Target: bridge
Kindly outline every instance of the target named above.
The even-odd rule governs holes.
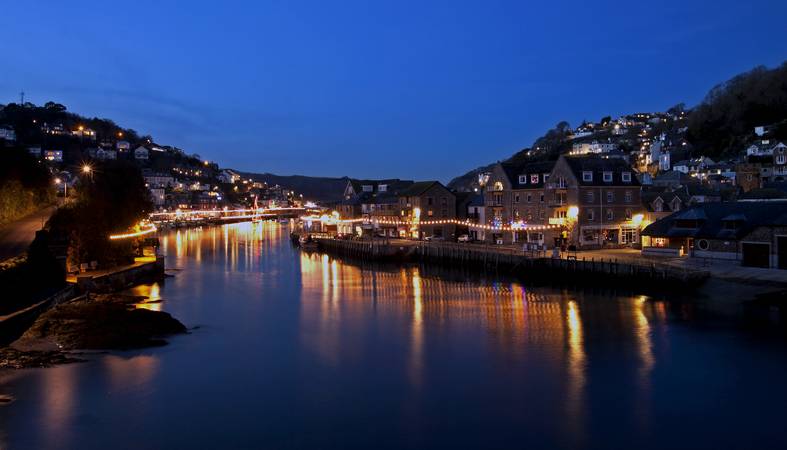
[[[271,208],[222,209],[208,210],[179,210],[158,212],[150,214],[149,220],[158,227],[185,227],[242,222],[246,221],[271,220],[297,218],[306,213],[307,209],[303,207],[275,207]]]

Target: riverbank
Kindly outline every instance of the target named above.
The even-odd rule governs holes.
[[[163,257],[140,258],[132,265],[81,275],[72,280],[66,288],[54,295],[24,309],[0,318],[0,345],[9,345],[0,350],[0,368],[41,367],[80,360],[69,355],[76,349],[121,349],[147,347],[166,343],[158,337],[185,332],[185,326],[167,313],[135,307],[145,301],[144,297],[124,295],[117,293],[134,285],[161,279],[165,276]]]
[[[637,261],[612,257],[595,256],[554,257],[548,252],[526,252],[513,248],[487,245],[416,241],[400,239],[387,239],[356,241],[317,237],[315,241],[320,251],[370,261],[385,261],[439,264],[455,267],[466,267],[532,278],[550,282],[595,283],[602,282],[606,283],[660,286],[670,285],[695,286],[702,284],[709,276],[709,272],[698,268],[681,267],[650,261]]]

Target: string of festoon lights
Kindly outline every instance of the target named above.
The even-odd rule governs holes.
[[[331,216],[323,215],[325,216],[306,216],[299,218],[306,222],[321,222],[329,224],[350,223],[358,223],[360,222],[413,227],[411,226],[432,225],[445,225],[449,224],[465,226],[474,229],[490,230],[509,231],[532,230],[538,231],[541,230],[560,229],[563,225],[532,225],[524,223],[515,223],[508,225],[498,225],[478,224],[468,220],[463,221],[461,220],[451,219],[416,221],[405,221],[396,219],[374,218],[338,219]]]

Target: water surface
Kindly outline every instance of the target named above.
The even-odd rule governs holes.
[[[740,317],[716,317],[696,302],[625,292],[534,287],[510,279],[418,267],[362,266],[320,254],[303,254],[290,246],[286,228],[272,222],[170,232],[161,239],[168,267],[177,269],[174,278],[132,290],[162,301],[144,306],[167,311],[195,330],[189,335],[174,337],[166,347],[95,356],[89,363],[15,372],[0,380],[0,394],[12,395],[16,401],[0,409],[0,449],[243,448],[775,448],[787,446],[784,406],[787,396],[787,350],[778,317],[769,324],[776,332],[755,334]]]

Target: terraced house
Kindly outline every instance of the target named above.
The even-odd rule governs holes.
[[[549,176],[545,189],[545,194],[548,211],[549,223],[566,226],[566,235],[562,238],[576,244],[581,248],[594,248],[633,245],[639,243],[639,230],[643,217],[643,208],[641,202],[641,186],[631,166],[620,158],[606,158],[595,156],[561,156]]]
[[[402,220],[422,224],[418,227],[414,226],[408,229],[400,227],[400,234],[418,238],[432,237],[450,240],[454,238],[456,225],[452,223],[436,223],[434,222],[448,221],[456,219],[456,196],[448,189],[438,181],[423,181],[414,183],[398,193],[400,216]]]
[[[553,161],[521,164],[499,163],[494,166],[491,172],[484,191],[484,201],[486,209],[486,220],[488,224],[497,226],[517,224],[524,225],[542,225],[546,223],[547,211],[544,193],[545,183],[548,179],[554,165]],[[543,244],[545,239],[543,231],[528,231],[524,229],[507,232],[495,231],[487,234],[488,239],[494,242],[512,243],[523,242],[539,243]]]

